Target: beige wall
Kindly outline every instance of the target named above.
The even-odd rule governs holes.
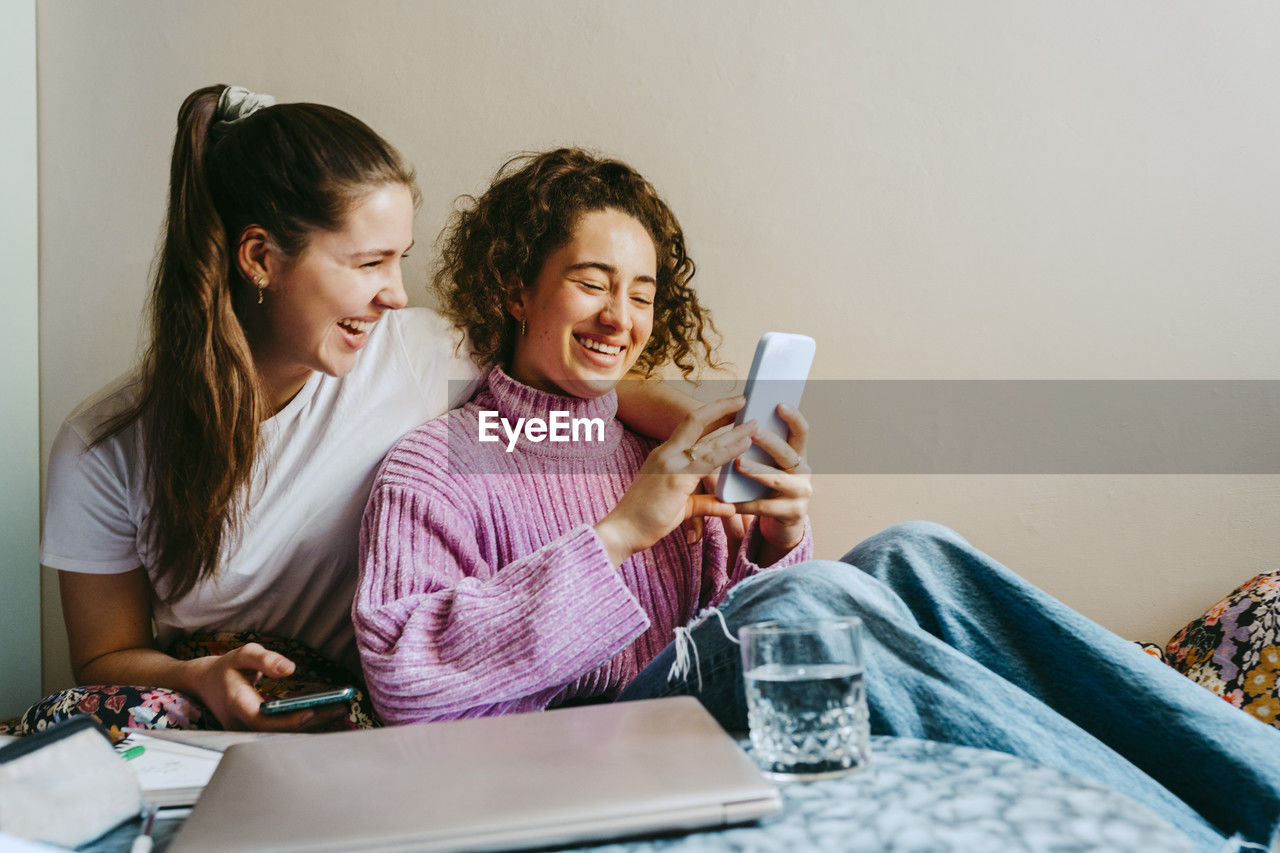
[[[131,363],[165,191],[166,161],[177,106],[187,92],[208,82],[236,82],[291,100],[317,100],[351,109],[400,146],[418,168],[424,197],[410,279],[424,281],[430,246],[456,194],[478,189],[508,153],[560,143],[586,144],[632,161],[664,191],[686,226],[704,294],[727,337],[727,355],[744,365],[759,333],[774,328],[811,333],[820,341],[815,375],[822,378],[1269,378],[1277,374],[1280,247],[1280,114],[1274,108],[1280,9],[1271,4],[963,2],[480,2],[175,2],[43,0],[39,7],[42,448],[75,403]],[[1127,636],[1161,638],[1240,580],[1275,564],[1280,477],[1027,476],[822,476],[813,514],[820,556],[837,556],[858,539],[894,521],[920,516],[945,522],[1074,606]],[[47,687],[66,679],[56,602],[46,594]]]

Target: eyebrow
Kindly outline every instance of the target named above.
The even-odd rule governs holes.
[[[618,276],[618,271],[616,267],[602,262],[592,261],[588,261],[570,265],[566,268],[566,272],[588,269],[595,269],[614,277]],[[652,276],[642,275],[634,278],[633,281],[656,285],[656,279]]]
[[[416,242],[416,240],[410,243],[408,247],[402,252],[392,249],[374,249],[352,252],[350,257],[374,256],[383,257],[396,255],[406,253],[412,249]]]

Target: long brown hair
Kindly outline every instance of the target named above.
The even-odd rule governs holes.
[[[140,367],[137,404],[103,426],[94,438],[95,445],[137,422],[142,432],[146,462],[145,478],[151,504],[143,532],[156,552],[157,578],[164,580],[166,599],[180,599],[199,581],[216,574],[223,545],[239,532],[259,443],[261,421],[270,414],[242,321],[255,306],[257,292],[244,280],[235,257],[241,233],[252,224],[265,229],[275,246],[291,257],[304,249],[313,230],[340,230],[348,210],[371,190],[389,183],[403,184],[416,194],[414,174],[393,147],[353,116],[329,106],[301,103],[271,105],[235,122],[218,121],[215,112],[224,84],[198,89],[181,106],[171,164],[169,196],[163,243],[154,269],[150,311],[150,343]]]
[[[433,277],[433,287],[441,302],[441,312],[466,333],[478,364],[510,361],[517,336],[516,323],[506,307],[511,283],[533,284],[547,258],[569,241],[582,214],[613,208],[634,217],[649,233],[658,256],[653,332],[635,367],[647,375],[660,365],[672,361],[687,378],[702,363],[715,368],[715,350],[719,339],[708,310],[701,305],[690,283],[695,271],[679,221],[653,186],[630,165],[576,148],[562,148],[535,154],[522,154],[502,165],[489,188],[478,199],[466,195],[440,240],[440,258]]]

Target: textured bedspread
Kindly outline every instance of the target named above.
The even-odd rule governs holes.
[[[1091,782],[1001,753],[905,738],[875,737],[872,741],[873,760],[867,771],[840,779],[782,785],[784,808],[782,814],[756,825],[670,838],[590,847],[591,853],[641,853],[645,851],[851,851],[1001,851],[1005,850],[1068,851],[1190,851],[1196,849],[1188,838],[1145,806]]]

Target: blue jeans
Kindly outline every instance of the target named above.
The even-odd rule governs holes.
[[[915,521],[890,528],[857,546],[839,562],[815,561],[754,576],[732,589],[719,607],[731,632],[750,622],[856,615],[865,623],[868,698],[873,732],[929,739],[1008,753],[1093,780],[1145,803],[1208,849],[1217,849],[1224,833],[1266,844],[1280,816],[1280,731],[1259,722],[1017,576],[943,526]],[[667,680],[677,649],[670,645],[619,695],[622,700],[681,694],[696,694],[728,731],[746,731],[746,716],[739,650],[713,616],[692,627],[700,673]]]

